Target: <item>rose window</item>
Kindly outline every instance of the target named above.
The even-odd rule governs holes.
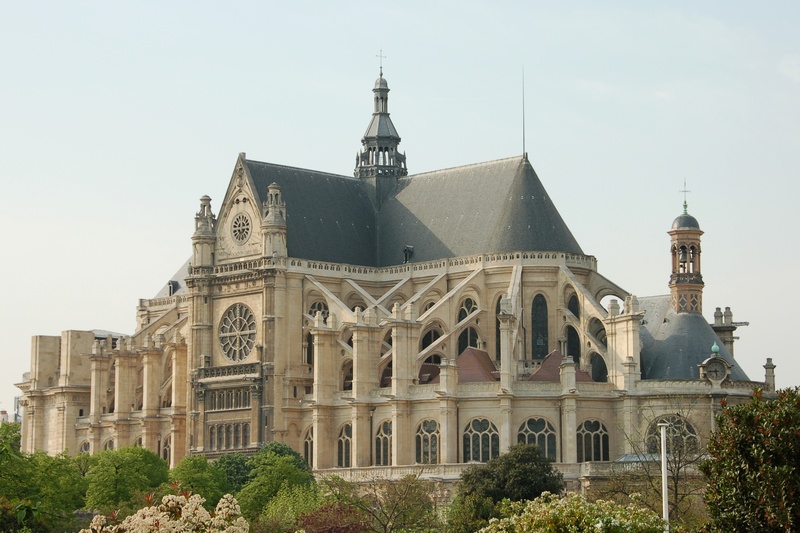
[[[246,358],[254,346],[256,335],[256,320],[251,310],[246,306],[240,303],[232,306],[226,311],[220,323],[219,334],[220,343],[224,354],[230,361],[240,361]]]
[[[242,244],[247,241],[251,231],[251,225],[249,217],[245,214],[241,213],[234,218],[231,225],[231,231],[234,239],[237,243]]]

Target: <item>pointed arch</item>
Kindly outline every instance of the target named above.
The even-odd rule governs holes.
[[[543,359],[549,352],[549,347],[548,332],[549,330],[547,302],[543,294],[539,293],[534,297],[531,306],[531,354],[533,359]]]

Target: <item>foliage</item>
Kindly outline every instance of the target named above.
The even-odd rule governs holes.
[[[12,452],[19,453],[21,448],[21,441],[20,424],[17,422],[2,422],[0,425],[0,461],[1,463],[5,453]]]
[[[291,457],[295,467],[299,470],[311,473],[311,469],[303,456],[287,445],[279,442],[271,441],[263,446],[250,460],[251,465],[255,468],[257,468],[261,459],[271,454],[283,457]]]
[[[302,530],[306,533],[364,533],[371,531],[369,519],[360,509],[341,502],[330,502],[323,505],[313,512],[303,515],[301,522]]]
[[[223,455],[214,461],[212,465],[213,468],[223,473],[227,483],[225,489],[236,495],[247,482],[251,473],[252,467],[248,465],[248,458],[243,454],[237,452]]]
[[[517,444],[509,448],[508,452],[482,465],[471,466],[463,473],[457,489],[457,495],[448,512],[448,530],[454,533],[470,533],[485,526],[491,518],[499,517],[499,503],[505,499],[513,501],[531,500],[546,492],[560,493],[564,488],[562,475],[553,468],[552,464],[540,451],[537,445],[529,444]]]
[[[299,467],[293,455],[281,455],[265,448],[252,457],[248,463],[252,468],[250,479],[239,492],[237,496],[241,505],[243,515],[250,520],[254,520],[259,516],[266,505],[279,491],[283,486],[290,487],[296,485],[308,485],[314,483],[314,479],[305,461],[303,461],[304,468]]]
[[[204,500],[200,495],[195,494],[187,498],[185,495],[168,495],[163,497],[161,505],[143,507],[134,514],[124,519],[121,523],[102,515],[96,516],[88,529],[81,530],[81,533],[117,533],[130,532],[142,533],[172,531],[192,531],[208,533],[248,533],[249,526],[245,519],[240,516],[239,506],[235,498],[229,494],[220,499],[213,514],[208,512],[203,506]]]
[[[305,515],[312,513],[320,507],[321,502],[316,484],[303,485],[283,486],[276,495],[268,503],[261,514],[257,522],[253,524],[253,531],[295,531],[301,527],[301,518]]]
[[[149,450],[139,447],[130,447],[117,450],[107,450],[93,456],[93,463],[87,474],[88,484],[86,495],[86,504],[88,508],[109,512],[123,503],[131,501],[134,495],[152,490],[167,482],[168,476],[168,467],[166,462]]]
[[[44,522],[62,528],[73,520],[75,510],[83,507],[87,484],[86,478],[82,476],[76,460],[64,452],[55,456],[50,456],[41,450],[26,457],[30,467],[28,471],[30,476],[30,492],[26,498],[37,503],[35,511],[41,515]]]
[[[206,509],[212,509],[224,494],[227,483],[224,472],[211,466],[204,455],[185,456],[169,473],[170,480],[179,484],[181,490],[186,490],[202,496],[205,500]]]
[[[664,522],[654,513],[648,509],[633,504],[623,505],[614,502],[599,500],[592,502],[573,492],[561,497],[546,492],[532,501],[508,502],[502,505],[503,519],[493,519],[489,525],[481,530],[482,533],[559,533],[563,532],[578,533],[662,533],[665,528]]]
[[[718,531],[747,532],[795,531],[800,529],[800,408],[800,388],[779,390],[775,399],[767,400],[759,389],[747,404],[726,407],[718,418],[718,430],[713,434],[708,447],[710,459],[700,467],[708,479],[706,498],[712,525]]]
[[[418,474],[406,476],[398,480],[374,480],[370,483],[359,485],[334,476],[326,479],[322,482],[326,495],[331,500],[360,511],[367,521],[369,531],[384,533],[395,531],[421,531],[435,528],[439,524],[433,495],[435,486],[433,482],[421,479]]]

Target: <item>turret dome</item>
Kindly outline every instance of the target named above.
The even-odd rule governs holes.
[[[699,230],[700,228],[699,224],[696,218],[692,216],[687,213],[683,213],[674,220],[672,224],[671,229],[675,230],[680,229],[695,229]]]

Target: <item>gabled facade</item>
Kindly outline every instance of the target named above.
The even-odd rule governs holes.
[[[266,441],[283,441],[302,453],[317,472],[335,469],[344,476],[395,476],[424,464],[426,475],[456,479],[465,463],[488,460],[517,442],[536,442],[574,484],[587,473],[587,463],[611,461],[632,452],[631,436],[653,432],[656,420],[682,411],[692,431],[708,433],[721,400],[745,400],[756,386],[774,389],[774,366],[768,361],[765,382],[752,382],[731,355],[735,324],[721,313],[713,328],[703,319],[699,223],[686,212],[677,218],[670,231],[670,253],[665,253],[665,275],[671,263],[670,295],[638,299],[598,273],[595,257],[585,255],[555,208],[526,155],[410,176],[398,133],[388,114],[388,85],[381,72],[373,90],[374,112],[356,159],[354,178],[249,160],[240,153],[216,215],[209,197],[200,199],[190,259],[155,298],[139,301],[136,332],[129,336],[91,332],[65,332],[61,338],[35,337],[30,372],[19,386],[26,398],[23,448],[72,453],[137,444],[155,450],[174,464],[188,453],[214,457],[234,451],[253,452]]]

